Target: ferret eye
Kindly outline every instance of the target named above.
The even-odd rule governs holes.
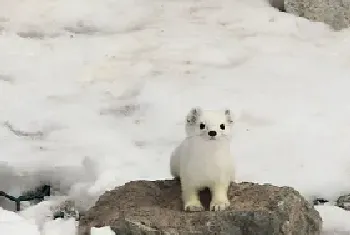
[[[201,131],[202,130],[205,129],[206,125],[205,127],[205,124],[201,123],[200,126]]]
[[[220,127],[221,130],[225,130],[225,125],[223,124],[221,124]]]

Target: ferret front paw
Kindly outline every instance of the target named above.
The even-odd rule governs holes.
[[[200,201],[198,200],[196,201],[192,201],[186,202],[184,207],[185,211],[191,212],[195,212],[204,211],[204,207],[202,206]]]
[[[227,199],[226,201],[212,201],[210,204],[210,210],[213,211],[223,211],[227,209],[230,205],[230,203]]]

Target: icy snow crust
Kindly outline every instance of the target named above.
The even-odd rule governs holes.
[[[282,13],[270,7],[262,0],[209,0],[205,1],[187,0],[73,0],[0,0],[0,189],[16,195],[36,185],[41,179],[61,183],[61,192],[80,199],[85,207],[89,207],[95,198],[105,191],[130,180],[170,178],[168,165],[170,153],[184,135],[184,117],[190,108],[198,105],[207,109],[230,108],[235,116],[235,127],[232,148],[235,158],[238,181],[251,181],[296,187],[307,199],[317,195],[333,200],[342,193],[350,192],[350,147],[349,143],[350,133],[349,75],[350,71],[350,31],[332,32],[324,25]],[[28,209],[21,214],[0,210],[0,234],[23,234],[23,225],[27,235],[31,228],[32,234],[58,234],[69,227],[74,235],[74,221],[47,221],[36,216],[46,208],[44,204]],[[319,208],[328,230],[350,231],[344,224],[344,218],[350,219],[350,214],[331,207]],[[94,230],[96,234],[110,234],[110,230]]]

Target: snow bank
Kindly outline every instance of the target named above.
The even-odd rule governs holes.
[[[196,1],[95,0],[59,1],[0,0],[0,62],[0,188],[16,196],[44,181],[54,182],[62,194],[70,195],[87,207],[105,190],[135,179],[157,179],[170,177],[168,168],[169,154],[184,135],[184,116],[193,105],[207,108],[231,108],[236,118],[234,139],[232,143],[239,181],[253,181],[294,187],[307,197],[322,196],[332,200],[344,192],[349,192],[350,147],[347,142],[350,137],[349,78],[350,31],[333,33],[324,25],[278,12],[263,1],[249,0],[245,1],[213,0],[200,2]],[[41,226],[74,226],[69,222],[45,222]],[[37,218],[36,213],[29,214],[28,218]]]
[[[27,220],[23,218],[14,212],[9,211],[5,210],[0,207],[0,234],[9,234],[14,235],[19,234],[36,235],[40,235],[38,228],[33,221],[29,220]]]

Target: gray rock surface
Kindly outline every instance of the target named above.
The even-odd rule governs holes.
[[[336,204],[337,206],[342,208],[346,210],[350,210],[350,194],[346,195],[344,195],[339,197],[336,202]]]
[[[268,0],[268,1],[272,7],[276,8],[281,11],[285,11],[284,2],[286,0]]]
[[[322,220],[319,214],[310,203],[305,200],[297,191],[289,187],[279,187],[271,185],[262,185],[251,183],[231,183],[228,195],[232,207],[227,211],[215,212],[208,211],[209,203],[211,199],[210,191],[206,189],[200,192],[201,202],[207,210],[202,212],[183,212],[180,187],[180,182],[176,180],[158,181],[134,181],[110,191],[105,192],[94,205],[80,218],[79,229],[79,235],[90,235],[90,227],[110,226],[116,234],[130,235],[143,234],[151,235],[160,234],[219,234],[242,235],[275,235],[279,234],[292,235],[312,235],[321,234]]]
[[[298,16],[306,18],[312,21],[321,22],[325,23],[331,26],[333,29],[338,30],[350,27],[350,0],[284,0],[284,5],[287,13],[291,13]]]

